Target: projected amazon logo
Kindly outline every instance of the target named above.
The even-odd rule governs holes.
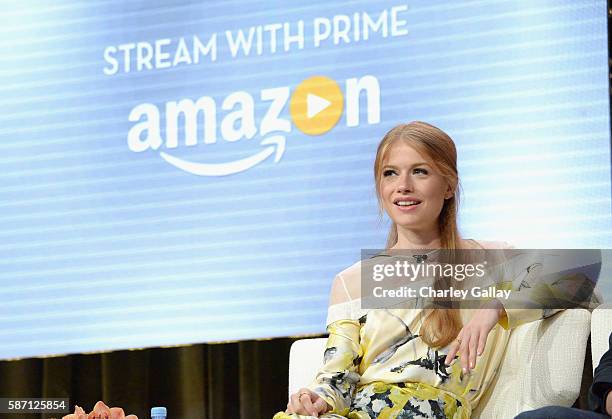
[[[160,109],[152,103],[139,104],[130,111],[129,121],[136,123],[129,129],[127,141],[130,150],[139,153],[154,149],[168,163],[184,171],[201,176],[222,176],[243,172],[271,158],[277,164],[283,156],[286,146],[286,134],[291,132],[293,123],[299,130],[308,135],[321,135],[331,130],[338,122],[345,111],[347,128],[360,125],[360,93],[365,92],[367,124],[380,123],[380,87],[376,77],[369,75],[360,78],[353,78],[345,80],[344,93],[336,81],[324,76],[315,76],[302,81],[291,94],[289,86],[260,90],[259,100],[268,104],[267,110],[257,127],[255,120],[255,99],[250,93],[243,91],[233,92],[224,99],[221,106],[223,111],[228,111],[221,121],[220,132],[222,141],[231,142],[251,139],[258,135],[260,148],[251,155],[241,159],[218,163],[207,163],[191,161],[174,156],[171,151],[179,147],[179,120],[183,120],[184,141],[180,147],[192,147],[200,144],[211,145],[217,143],[217,105],[213,98],[204,95],[195,101],[188,99],[165,102],[166,139],[162,138]],[[289,101],[290,120],[280,116]],[[202,120],[202,127],[197,123]]]

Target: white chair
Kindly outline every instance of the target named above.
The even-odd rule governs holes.
[[[570,309],[559,313],[549,318],[520,326],[512,331],[497,377],[486,391],[473,413],[473,418],[514,418],[518,413],[549,405],[571,406],[579,396],[580,391],[588,338],[590,331],[590,311],[582,309]]]
[[[573,309],[561,312],[547,319],[533,322],[518,327],[512,331],[499,372],[492,386],[487,390],[471,416],[476,419],[511,419],[520,412],[548,405],[571,406],[579,395],[587,342],[590,330],[590,313],[583,309]],[[326,338],[297,340],[291,347],[289,366],[289,395],[311,383],[322,364]],[[608,322],[608,332],[612,323]],[[610,310],[603,310],[607,315]]]
[[[592,313],[591,324],[591,339],[592,359],[593,371],[597,367],[602,356],[609,348],[609,337],[612,332],[612,303],[607,303],[597,307]]]

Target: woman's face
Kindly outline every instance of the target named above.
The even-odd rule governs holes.
[[[445,198],[453,197],[453,192],[445,178],[414,148],[400,140],[394,143],[388,151],[387,155],[383,162],[382,169],[380,190],[383,207],[389,216],[397,225],[410,230],[419,231],[432,229],[438,227],[438,218],[444,203]]]

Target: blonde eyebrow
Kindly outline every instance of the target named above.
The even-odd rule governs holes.
[[[412,165],[411,168],[413,168],[417,166],[426,166],[431,167],[431,165],[426,162],[419,162]],[[390,168],[394,169],[398,169],[398,167],[393,165],[388,165],[390,164],[383,166],[383,169]]]

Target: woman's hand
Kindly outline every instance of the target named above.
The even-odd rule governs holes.
[[[314,392],[306,388],[302,388],[295,393],[291,395],[287,407],[286,413],[295,413],[304,415],[308,415],[316,417],[320,414],[324,413],[330,410],[331,408],[324,399]]]
[[[504,313],[504,309],[501,303],[497,300],[491,300],[484,306],[477,311],[472,318],[460,331],[455,341],[451,344],[451,348],[445,360],[445,364],[449,365],[458,353],[464,374],[469,372],[475,367],[477,355],[482,355],[485,347],[487,338],[490,331],[498,322]]]

